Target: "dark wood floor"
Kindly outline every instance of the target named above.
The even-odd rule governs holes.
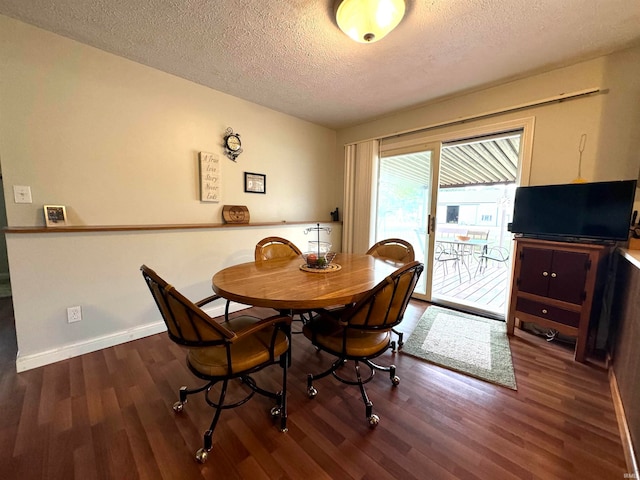
[[[211,419],[210,410],[201,398],[190,399],[181,415],[175,415],[171,408],[180,385],[194,382],[185,365],[183,353],[164,333],[19,374],[15,372],[16,347],[10,299],[0,299],[0,479],[281,479],[545,479],[622,479],[626,470],[606,372],[597,366],[574,363],[570,350],[520,332],[511,342],[518,392],[503,388],[443,369],[402,354],[387,353],[380,359],[397,364],[401,383],[393,389],[387,377],[379,374],[367,387],[381,422],[375,431],[368,428],[358,388],[341,385],[330,377],[319,381],[317,399],[307,399],[305,377],[308,370],[317,371],[329,362],[329,356],[315,352],[301,335],[295,335],[289,394],[289,433],[279,433],[268,413],[270,402],[258,396],[240,408],[224,412],[214,438],[214,447],[206,465],[198,465],[193,456]],[[409,307],[403,329],[410,330],[427,305],[416,301]],[[278,378],[278,366],[258,374],[257,379],[273,386]]]

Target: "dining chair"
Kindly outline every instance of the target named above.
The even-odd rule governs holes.
[[[290,240],[276,236],[272,236],[261,239],[256,245],[254,253],[254,259],[256,262],[265,261],[281,258],[296,257],[302,254],[301,250]],[[307,322],[313,313],[305,310],[292,310],[290,311],[281,311],[281,313],[290,315],[294,319],[301,322],[303,324]],[[230,302],[227,302],[225,316],[228,316],[228,307]],[[291,333],[302,333],[297,330]]]
[[[265,261],[278,258],[295,257],[301,255],[300,249],[293,243],[287,239],[275,236],[273,236],[264,238],[257,243],[254,252],[254,262]],[[227,299],[225,306],[225,318],[228,318],[231,301]],[[303,321],[305,320],[304,311],[301,315]]]
[[[374,244],[366,253],[378,258],[389,259],[397,262],[406,263],[415,261],[415,253],[412,245],[408,241],[397,238],[384,239]],[[393,329],[391,330],[398,336],[397,347],[395,341],[392,340],[391,347],[394,352],[401,349],[404,345],[403,338],[403,332]]]
[[[287,239],[280,237],[273,236],[271,237],[267,237],[259,241],[256,245],[254,255],[255,261],[260,261],[269,260],[277,258],[295,257],[303,254],[297,246]]]
[[[318,374],[307,374],[307,393],[310,399],[317,397],[318,391],[313,385],[315,381],[331,374],[340,382],[350,385],[358,385],[365,407],[365,414],[370,427],[377,427],[380,417],[372,412],[373,406],[365,390],[365,384],[372,380],[376,370],[389,372],[391,383],[395,388],[400,382],[395,365],[384,366],[371,362],[390,348],[391,338],[391,330],[401,322],[415,286],[424,267],[422,263],[415,261],[401,267],[384,279],[357,302],[340,310],[324,310],[303,327],[303,333],[317,349],[337,357],[328,370]],[[348,361],[353,361],[355,369],[355,379],[339,375],[341,370]],[[370,370],[364,378],[360,371],[361,363]]]
[[[287,406],[286,402],[287,368],[290,361],[290,316],[277,315],[262,319],[248,316],[240,316],[225,320],[223,324],[217,322],[203,311],[201,307],[221,297],[213,295],[195,303],[191,302],[146,265],[141,265],[141,271],[166,325],[169,338],[186,349],[187,366],[194,375],[207,382],[202,386],[190,389],[183,385],[179,390],[179,399],[173,406],[174,412],[179,413],[183,411],[188,395],[203,392],[208,405],[215,409],[211,424],[204,434],[204,445],[196,453],[196,460],[201,463],[205,462],[212,447],[212,438],[222,410],[238,407],[246,402],[256,393],[275,399],[276,404],[270,411],[272,417],[280,419],[280,431],[287,432]],[[281,391],[273,392],[260,388],[250,374],[277,363],[282,369]],[[233,403],[225,403],[228,384],[231,379],[238,379],[250,390],[244,398]],[[218,398],[211,398],[214,386],[222,381]]]
[[[408,241],[397,238],[388,238],[380,241],[374,244],[366,253],[380,258],[386,258],[403,263],[408,263],[415,260],[415,253],[412,245]]]

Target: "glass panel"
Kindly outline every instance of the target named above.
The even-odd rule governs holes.
[[[437,216],[435,230],[435,249],[433,267],[431,272],[432,284],[431,300],[436,303],[454,306],[461,309],[503,318],[506,309],[509,279],[509,259],[511,255],[512,241],[506,225],[510,222],[516,183],[489,185],[458,186],[443,188],[441,184],[438,193]],[[450,213],[454,211],[458,212],[455,216]]]
[[[430,190],[429,184],[432,156],[431,150],[417,153],[398,155],[381,158],[379,165],[376,222],[376,242],[388,238],[399,238],[407,241],[413,245],[417,261],[425,263],[425,250],[427,242],[427,224],[429,216]],[[426,290],[425,275],[422,275],[414,293],[424,294]]]

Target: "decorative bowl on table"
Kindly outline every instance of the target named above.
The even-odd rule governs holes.
[[[324,254],[330,252],[332,245],[330,242],[320,241],[309,241],[307,247],[308,253]]]
[[[309,268],[323,269],[328,267],[336,256],[336,252],[320,252],[319,255],[317,251],[315,252],[305,252],[301,254],[305,262],[305,265]]]
[[[456,235],[456,238],[460,241],[469,241],[471,237],[467,235]]]

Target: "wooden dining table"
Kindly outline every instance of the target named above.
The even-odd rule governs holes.
[[[306,271],[301,268],[305,263],[301,256],[243,263],[225,268],[214,275],[212,279],[212,286],[215,293],[226,299],[247,305],[272,308],[280,310],[293,309],[312,309],[349,304],[357,301],[381,281],[400,267],[401,263],[364,254],[347,254],[339,253],[333,260],[331,269],[316,271]]]

